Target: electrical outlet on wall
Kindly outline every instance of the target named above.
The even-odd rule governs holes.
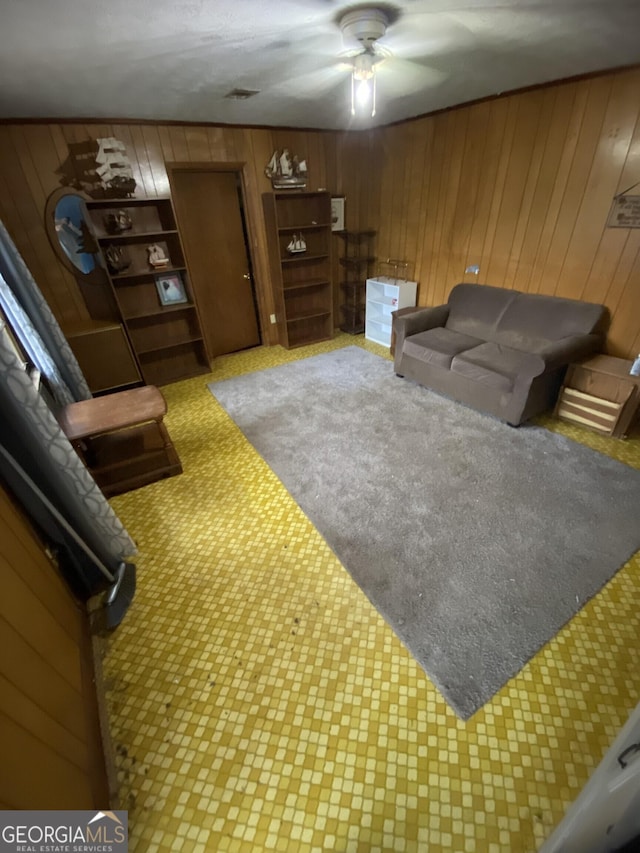
[[[270,322],[271,324],[275,324],[277,323],[276,314],[270,314]]]

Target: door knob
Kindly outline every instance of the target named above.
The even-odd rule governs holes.
[[[244,275],[243,273],[243,278],[250,281],[251,277],[249,273],[245,273]]]

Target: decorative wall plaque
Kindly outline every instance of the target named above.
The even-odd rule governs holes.
[[[607,222],[607,227],[630,228],[640,228],[640,195],[621,195],[614,198],[613,204]]]

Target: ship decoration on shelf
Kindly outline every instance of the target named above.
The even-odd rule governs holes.
[[[265,173],[270,179],[274,190],[287,189],[306,189],[308,174],[306,160],[301,160],[295,155],[291,156],[289,150],[285,148],[280,154],[275,150],[265,169]]]
[[[302,235],[293,234],[291,240],[287,246],[287,251],[291,254],[297,254],[306,252],[307,246],[305,241]]]

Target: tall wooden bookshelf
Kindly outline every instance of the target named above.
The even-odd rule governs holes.
[[[292,190],[263,194],[263,205],[267,230],[271,277],[278,300],[278,320],[280,324],[280,341],[283,346],[290,348],[330,339],[333,335],[333,291],[331,277],[331,195],[327,192],[312,192]],[[304,243],[304,251],[290,251],[289,246]]]
[[[132,198],[128,199],[87,200],[86,204],[121,318],[142,376],[147,384],[160,385],[208,372],[210,366],[198,312],[190,282],[184,254],[171,201],[167,198]],[[184,290],[186,301],[173,304],[161,304],[156,281],[158,275],[176,275]],[[127,269],[116,271],[108,264],[107,253],[110,247],[121,249],[128,263]],[[149,262],[148,247],[151,243],[158,245],[169,260],[166,266],[154,268]],[[130,220],[130,228],[114,233],[110,230],[109,219],[122,213]]]

